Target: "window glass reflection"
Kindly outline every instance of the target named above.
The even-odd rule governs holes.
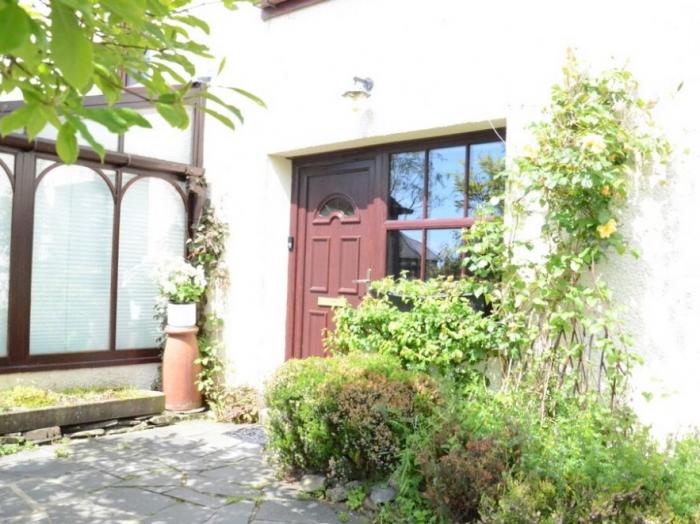
[[[424,189],[424,170],[425,152],[409,152],[391,155],[390,185],[389,192],[390,198],[388,214],[389,220],[405,220],[422,218],[423,197]]]
[[[406,272],[406,277],[418,279],[421,275],[421,262],[423,247],[423,231],[404,230],[402,231],[389,231],[387,239],[387,274],[397,277],[401,276],[402,272]]]
[[[0,357],[7,356],[8,299],[9,281],[10,237],[10,231],[13,193],[9,176],[1,166],[0,168]],[[0,158],[7,166],[12,170],[13,158],[8,155],[0,154]]]
[[[470,153],[469,182],[469,206],[468,215],[473,216],[479,213],[494,214],[502,214],[502,208],[494,208],[488,203],[491,198],[503,192],[503,180],[494,180],[495,175],[501,172],[505,167],[505,145],[501,142],[491,142],[493,143],[476,144],[471,146]]]
[[[427,237],[426,262],[426,278],[433,278],[439,276],[448,276],[459,277],[462,272],[461,262],[462,258],[458,250],[462,242],[461,238],[462,234],[462,229],[450,229],[448,230],[427,230]]]
[[[453,147],[430,150],[429,157],[428,218],[459,218],[464,216],[465,163],[466,159],[466,146]]]

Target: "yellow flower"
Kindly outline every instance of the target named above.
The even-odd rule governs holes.
[[[605,149],[605,143],[603,137],[597,134],[587,134],[581,138],[579,142],[580,146],[584,149],[588,149],[591,153],[596,154],[602,153]]]
[[[536,144],[526,144],[523,149],[524,151],[524,156],[528,158],[534,159],[538,156],[539,152],[539,146]]]
[[[610,187],[607,185],[605,185],[601,190],[601,195],[605,197],[609,196],[610,192]]]
[[[597,231],[600,237],[604,239],[609,238],[612,234],[616,232],[617,228],[617,224],[615,220],[611,218],[607,223],[597,226]]]

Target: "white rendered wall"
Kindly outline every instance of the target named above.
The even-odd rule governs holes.
[[[700,128],[700,78],[697,57],[700,52],[700,10],[692,0],[659,2],[632,0],[466,2],[462,0],[330,0],[263,22],[256,7],[243,6],[233,14],[209,5],[198,12],[211,23],[214,54],[228,56],[228,65],[219,83],[244,87],[264,98],[268,105],[267,111],[242,103],[247,123],[233,134],[208,117],[205,138],[205,162],[213,196],[231,227],[228,257],[232,286],[216,304],[226,319],[225,342],[234,382],[259,385],[284,358],[291,162],[285,159],[304,154],[406,139],[447,134],[508,124],[508,155],[512,155],[528,140],[526,125],[538,117],[563,64],[567,47],[575,48],[581,59],[597,68],[626,64],[640,80],[644,95],[661,100],[655,114],[679,153],[666,187],[639,186],[623,226],[642,253],[641,259],[619,258],[606,271],[620,302],[627,306],[626,322],[648,364],[636,374],[636,404],[641,415],[661,432],[671,432],[690,424],[700,424],[700,411],[694,407],[700,398],[700,348],[695,331],[700,319],[700,245],[697,226],[700,222]],[[371,76],[376,84],[366,109],[355,112],[341,94],[354,76]],[[658,392],[650,403],[640,400],[642,391]],[[681,80],[685,85],[678,95],[674,92]]]

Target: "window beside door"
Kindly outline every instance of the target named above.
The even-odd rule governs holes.
[[[494,176],[504,168],[505,146],[501,140],[472,142],[467,138],[462,143],[441,147],[415,149],[389,154],[389,181],[387,223],[387,275],[399,276],[404,273],[407,277],[424,279],[440,276],[458,276],[462,274],[460,248],[462,231],[484,214],[501,214],[502,210],[489,204],[492,197],[502,192],[501,182]]]

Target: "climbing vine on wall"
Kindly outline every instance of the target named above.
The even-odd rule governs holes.
[[[215,289],[228,285],[228,273],[223,263],[223,258],[228,230],[227,224],[220,220],[213,207],[207,202],[191,237],[188,241],[188,259],[193,265],[202,267],[207,279],[207,290],[198,306],[201,315],[198,324],[199,330],[198,334],[199,356],[197,362],[202,367],[198,380],[198,387],[210,404],[215,404],[223,393],[222,377],[224,366],[220,356],[221,349],[220,336],[224,320],[207,308],[208,297]]]
[[[554,408],[556,398],[562,395],[584,397],[593,392],[605,397],[615,406],[625,387],[630,370],[639,359],[630,349],[630,339],[624,331],[608,285],[597,267],[610,256],[632,252],[620,228],[633,179],[665,167],[671,147],[652,121],[651,113],[654,103],[639,97],[637,80],[625,69],[614,69],[595,76],[584,71],[571,55],[564,69],[564,81],[554,87],[546,119],[532,127],[534,143],[517,159],[508,175],[509,195],[518,195],[510,201],[510,237],[514,237],[535,203],[543,217],[540,239],[545,243],[544,256],[522,256],[523,248],[533,248],[513,241],[500,248],[507,254],[498,283],[481,286],[491,301],[502,332],[498,340],[506,387],[534,387],[541,397],[542,414]],[[479,223],[466,236],[466,265],[479,280],[478,269],[488,263],[484,261],[494,250],[484,249],[484,239],[499,237],[484,231],[504,231],[501,219]]]

